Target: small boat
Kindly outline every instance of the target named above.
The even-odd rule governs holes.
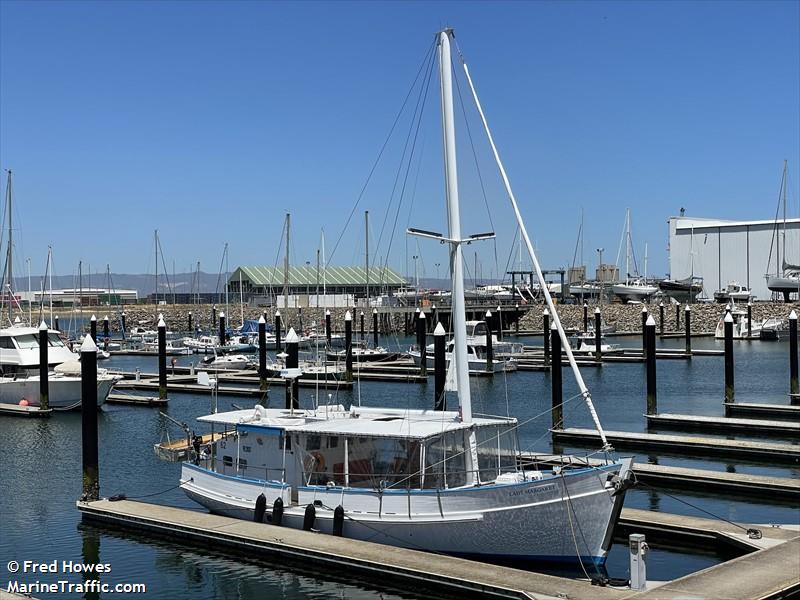
[[[218,336],[208,336],[204,335],[196,338],[192,337],[184,337],[182,340],[183,346],[189,348],[196,353],[209,353],[221,348],[220,342]]]
[[[189,355],[192,353],[192,349],[184,345],[180,341],[172,340],[166,340],[166,355],[171,356]],[[158,341],[150,341],[148,342],[144,342],[143,347],[146,351],[158,353]]]
[[[252,365],[252,361],[249,357],[239,354],[231,354],[217,355],[215,351],[214,356],[208,356],[201,361],[203,367],[228,370],[242,370],[246,369]]]
[[[593,332],[575,334],[571,339],[573,351],[582,354],[594,354],[596,351],[596,339]],[[606,341],[605,337],[601,335],[601,344],[600,348],[601,354],[620,352],[621,350],[618,344],[611,344]]]
[[[352,345],[352,358],[353,362],[375,362],[395,360],[400,356],[397,352],[391,352],[384,347],[371,348],[364,344],[360,343]],[[342,362],[346,360],[347,349],[333,351],[327,351],[326,356],[329,361]]]
[[[717,303],[726,304],[730,302],[748,302],[752,296],[750,289],[736,281],[732,281],[727,285],[725,289],[715,291],[714,295],[714,299]]]
[[[493,358],[491,365],[491,369],[487,368],[488,362],[486,355],[486,347],[475,346],[467,344],[467,360],[470,374],[478,374],[490,370],[495,373],[516,371],[519,366],[515,358]],[[426,346],[426,366],[431,369],[435,367],[434,354],[434,345],[430,344]],[[415,365],[421,366],[421,353],[416,346],[412,346],[407,353],[414,361]],[[454,347],[454,342],[452,339],[446,346],[445,358],[449,369],[450,364]]]
[[[625,281],[625,283],[619,283],[611,286],[612,292],[624,302],[639,302],[646,301],[658,291],[658,287],[648,283],[643,278]]]
[[[669,297],[674,298],[681,303],[694,302],[698,295],[702,293],[703,289],[703,279],[699,277],[688,277],[684,279],[666,279],[659,282],[659,287],[662,292]]]
[[[487,340],[487,326],[485,321],[480,321],[475,320],[466,322],[467,335],[466,339],[468,345],[476,348],[484,357],[488,347]],[[491,336],[493,352],[496,356],[504,358],[511,357],[519,357],[523,355],[524,351],[524,345],[520,343],[515,343],[504,341],[500,341],[494,333]]]
[[[750,328],[750,324],[747,318],[747,311],[738,307],[734,304],[730,309],[730,313],[733,319],[733,339],[757,339],[771,340],[778,339],[778,332],[784,328],[784,322],[780,319],[776,318],[762,319],[752,319],[752,331]],[[720,319],[715,330],[715,339],[724,339],[724,324],[725,314]]]

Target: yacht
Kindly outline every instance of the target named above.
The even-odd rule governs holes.
[[[717,303],[726,304],[730,302],[748,302],[752,297],[750,289],[736,281],[731,281],[724,289],[718,290],[714,293],[714,298]]]
[[[578,353],[585,354],[594,354],[596,351],[596,340],[594,332],[575,334],[571,339],[573,350]],[[601,344],[600,348],[601,354],[619,352],[620,348],[618,344],[612,344],[608,343],[605,337],[601,335]]]
[[[473,415],[467,357],[462,238],[458,198],[452,88],[451,29],[437,33],[445,154],[448,235],[438,240],[451,246],[453,340],[451,344],[451,375],[435,410],[325,404],[306,409],[257,407],[203,416],[198,420],[211,428],[210,452],[198,454],[181,466],[180,486],[189,497],[216,513],[286,527],[309,529],[396,546],[486,558],[603,564],[611,547],[615,522],[621,512],[632,459],[615,460],[570,349],[565,350],[582,396],[602,439],[601,464],[589,466],[569,462],[548,470],[527,469],[519,465],[518,419]],[[544,279],[504,170],[496,154],[512,206],[540,282]],[[562,339],[567,339],[548,291],[545,298]],[[451,400],[458,399],[458,410],[447,410],[448,392]],[[224,431],[224,441],[213,441],[215,432]],[[432,237],[421,230],[408,230],[415,235]],[[470,87],[472,83],[465,63],[461,62]],[[470,242],[494,236],[467,237]],[[484,117],[487,135],[494,146]]]
[[[715,339],[724,339],[724,320],[729,308],[733,321],[733,339],[745,339],[749,338],[772,339],[776,339],[779,331],[783,329],[784,325],[783,321],[777,318],[757,319],[752,319],[752,330],[747,317],[747,311],[734,304],[726,307],[726,312],[719,320],[715,330]]]

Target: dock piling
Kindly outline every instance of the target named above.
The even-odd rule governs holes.
[[[299,366],[299,339],[293,328],[290,328],[286,336],[286,369],[297,369]],[[299,377],[295,376],[289,378],[286,382],[286,403],[285,408],[290,410],[299,408]]]
[[[642,343],[642,352],[644,357],[646,358],[647,349],[646,338],[646,325],[649,316],[649,312],[647,306],[643,304],[641,314],[641,321]]]
[[[90,321],[90,335],[95,344],[97,343],[97,320],[95,315],[92,315]]]
[[[192,311],[188,311],[188,330],[191,336],[192,334],[193,336],[193,318]]]
[[[486,368],[487,372],[493,372],[493,357],[492,334],[492,315],[490,310],[487,310],[485,314],[485,323],[487,331],[486,336]]]
[[[504,327],[503,320],[502,307],[498,304],[496,313],[498,325],[497,331],[498,329],[498,341],[503,341],[503,331]]]
[[[602,352],[601,348],[602,342],[601,321],[602,321],[600,308],[596,306],[594,315],[595,317],[595,358],[598,362],[602,360]]]
[[[427,355],[426,332],[426,323],[427,319],[424,311],[420,310],[418,314],[417,323],[417,343],[419,347],[420,355],[420,372],[423,376],[427,376]]]
[[[447,371],[445,345],[446,347],[446,333],[444,327],[438,322],[433,334],[434,340],[434,395],[435,399],[434,410],[442,411],[446,409],[446,396],[445,392],[446,372]]]
[[[548,308],[544,308],[542,315],[543,341],[544,349],[544,366],[550,366],[550,335],[549,337],[550,325],[549,312]]]
[[[680,331],[680,317],[681,307],[680,303],[679,303],[675,305],[675,331],[678,332]]]
[[[733,318],[730,312],[727,312],[724,318],[724,351],[725,373],[725,402],[730,403],[734,402],[734,368],[733,345]]]
[[[520,325],[519,304],[516,304],[515,307],[515,332],[518,337],[519,334]]]
[[[225,313],[221,310],[219,318],[219,340],[220,344],[224,346],[226,342],[226,318]]]
[[[81,377],[82,463],[82,494],[81,499],[85,501],[99,500],[99,475],[97,415],[97,346],[91,336],[86,336],[81,347]]]
[[[124,341],[126,338],[126,314],[123,310],[120,317],[121,325],[121,336]],[[55,318],[56,330],[58,330],[58,317],[56,316]]]
[[[588,332],[588,303],[584,300],[583,307],[583,332],[586,333]]]
[[[373,344],[374,348],[378,348],[379,344],[378,318],[378,313],[376,308],[373,308],[372,316],[373,322],[372,329],[373,327]]]
[[[267,389],[266,349],[266,321],[263,315],[259,318],[258,325],[258,342],[259,364],[259,369],[260,389],[263,391]]]
[[[59,326],[59,319],[58,315],[54,315],[54,327],[55,331],[60,331]],[[124,337],[124,312],[123,314],[123,339]]]
[[[346,311],[344,319],[345,325],[345,359],[346,381],[351,382],[353,378],[352,343],[352,317],[350,311]]]
[[[167,378],[166,355],[166,325],[161,314],[159,317],[157,328],[158,352],[159,395],[159,399],[167,399]]]
[[[659,304],[659,331],[660,335],[663,335],[665,330],[665,306],[662,300]]]
[[[684,317],[685,339],[685,351],[688,358],[691,358],[692,347],[691,344],[691,312],[690,305],[686,304],[684,311]]]
[[[559,333],[555,323],[552,324],[549,335],[551,342],[552,351],[551,372],[552,410],[552,429],[559,429],[563,427],[563,402],[561,341]]]
[[[217,322],[217,309],[216,305],[213,305],[212,307],[211,324],[209,328],[212,333],[214,327]]]
[[[109,319],[108,315],[105,315],[103,321],[103,335],[106,340],[110,337]]]
[[[655,322],[651,314],[648,318],[645,325],[645,346],[646,368],[646,414],[651,415],[657,414],[656,366],[656,352],[655,347],[656,343]]]
[[[365,316],[363,310],[360,313],[360,339],[362,343],[365,343],[366,338],[365,335]]]
[[[42,321],[39,328],[39,364],[40,386],[40,410],[49,410],[49,376],[48,345],[48,328],[46,323]]]
[[[276,310],[274,318],[276,353],[282,352],[281,327],[281,317],[280,310]]]
[[[331,346],[332,325],[331,324],[331,315],[330,310],[326,309],[325,316],[325,331],[327,347],[330,348]]]
[[[792,310],[789,316],[789,330],[790,368],[790,392],[792,395],[792,403],[797,403],[796,396],[800,390],[798,383],[798,324],[796,311]]]
[[[748,300],[747,313],[748,337],[752,337],[752,300]]]

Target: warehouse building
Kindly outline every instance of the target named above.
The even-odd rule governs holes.
[[[369,279],[365,267],[328,267],[319,269],[315,266],[290,266],[288,273],[288,295],[294,299],[290,304],[302,306],[314,306],[318,296],[361,298],[372,297],[390,295],[395,291],[407,285],[405,279],[390,268],[377,266],[369,268]],[[265,305],[282,304],[276,301],[284,292],[286,274],[283,267],[248,266],[238,268],[229,276],[228,289],[230,294],[239,297],[241,280],[241,292],[244,300],[252,305]]]
[[[783,240],[783,220],[779,225],[780,232],[776,233],[776,222],[771,220],[736,221],[690,217],[671,217],[669,221],[669,256],[670,278],[681,279],[692,275],[703,278],[705,296],[713,299],[714,292],[734,282],[747,286],[758,300],[768,300],[773,297],[767,286],[766,275],[775,273],[779,250],[781,263],[784,259]],[[800,219],[786,219],[785,262],[800,264]]]

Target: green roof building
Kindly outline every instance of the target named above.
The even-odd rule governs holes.
[[[288,276],[288,295],[310,295],[326,293],[330,295],[350,294],[356,297],[367,297],[367,284],[369,284],[369,296],[376,296],[396,290],[408,284],[400,274],[387,267],[377,266],[369,268],[369,283],[365,267],[330,267],[317,269],[316,265],[290,266]],[[238,295],[240,279],[244,297],[249,300],[252,296],[273,297],[284,294],[285,274],[283,267],[257,266],[243,266],[234,270],[228,281],[229,291]]]

